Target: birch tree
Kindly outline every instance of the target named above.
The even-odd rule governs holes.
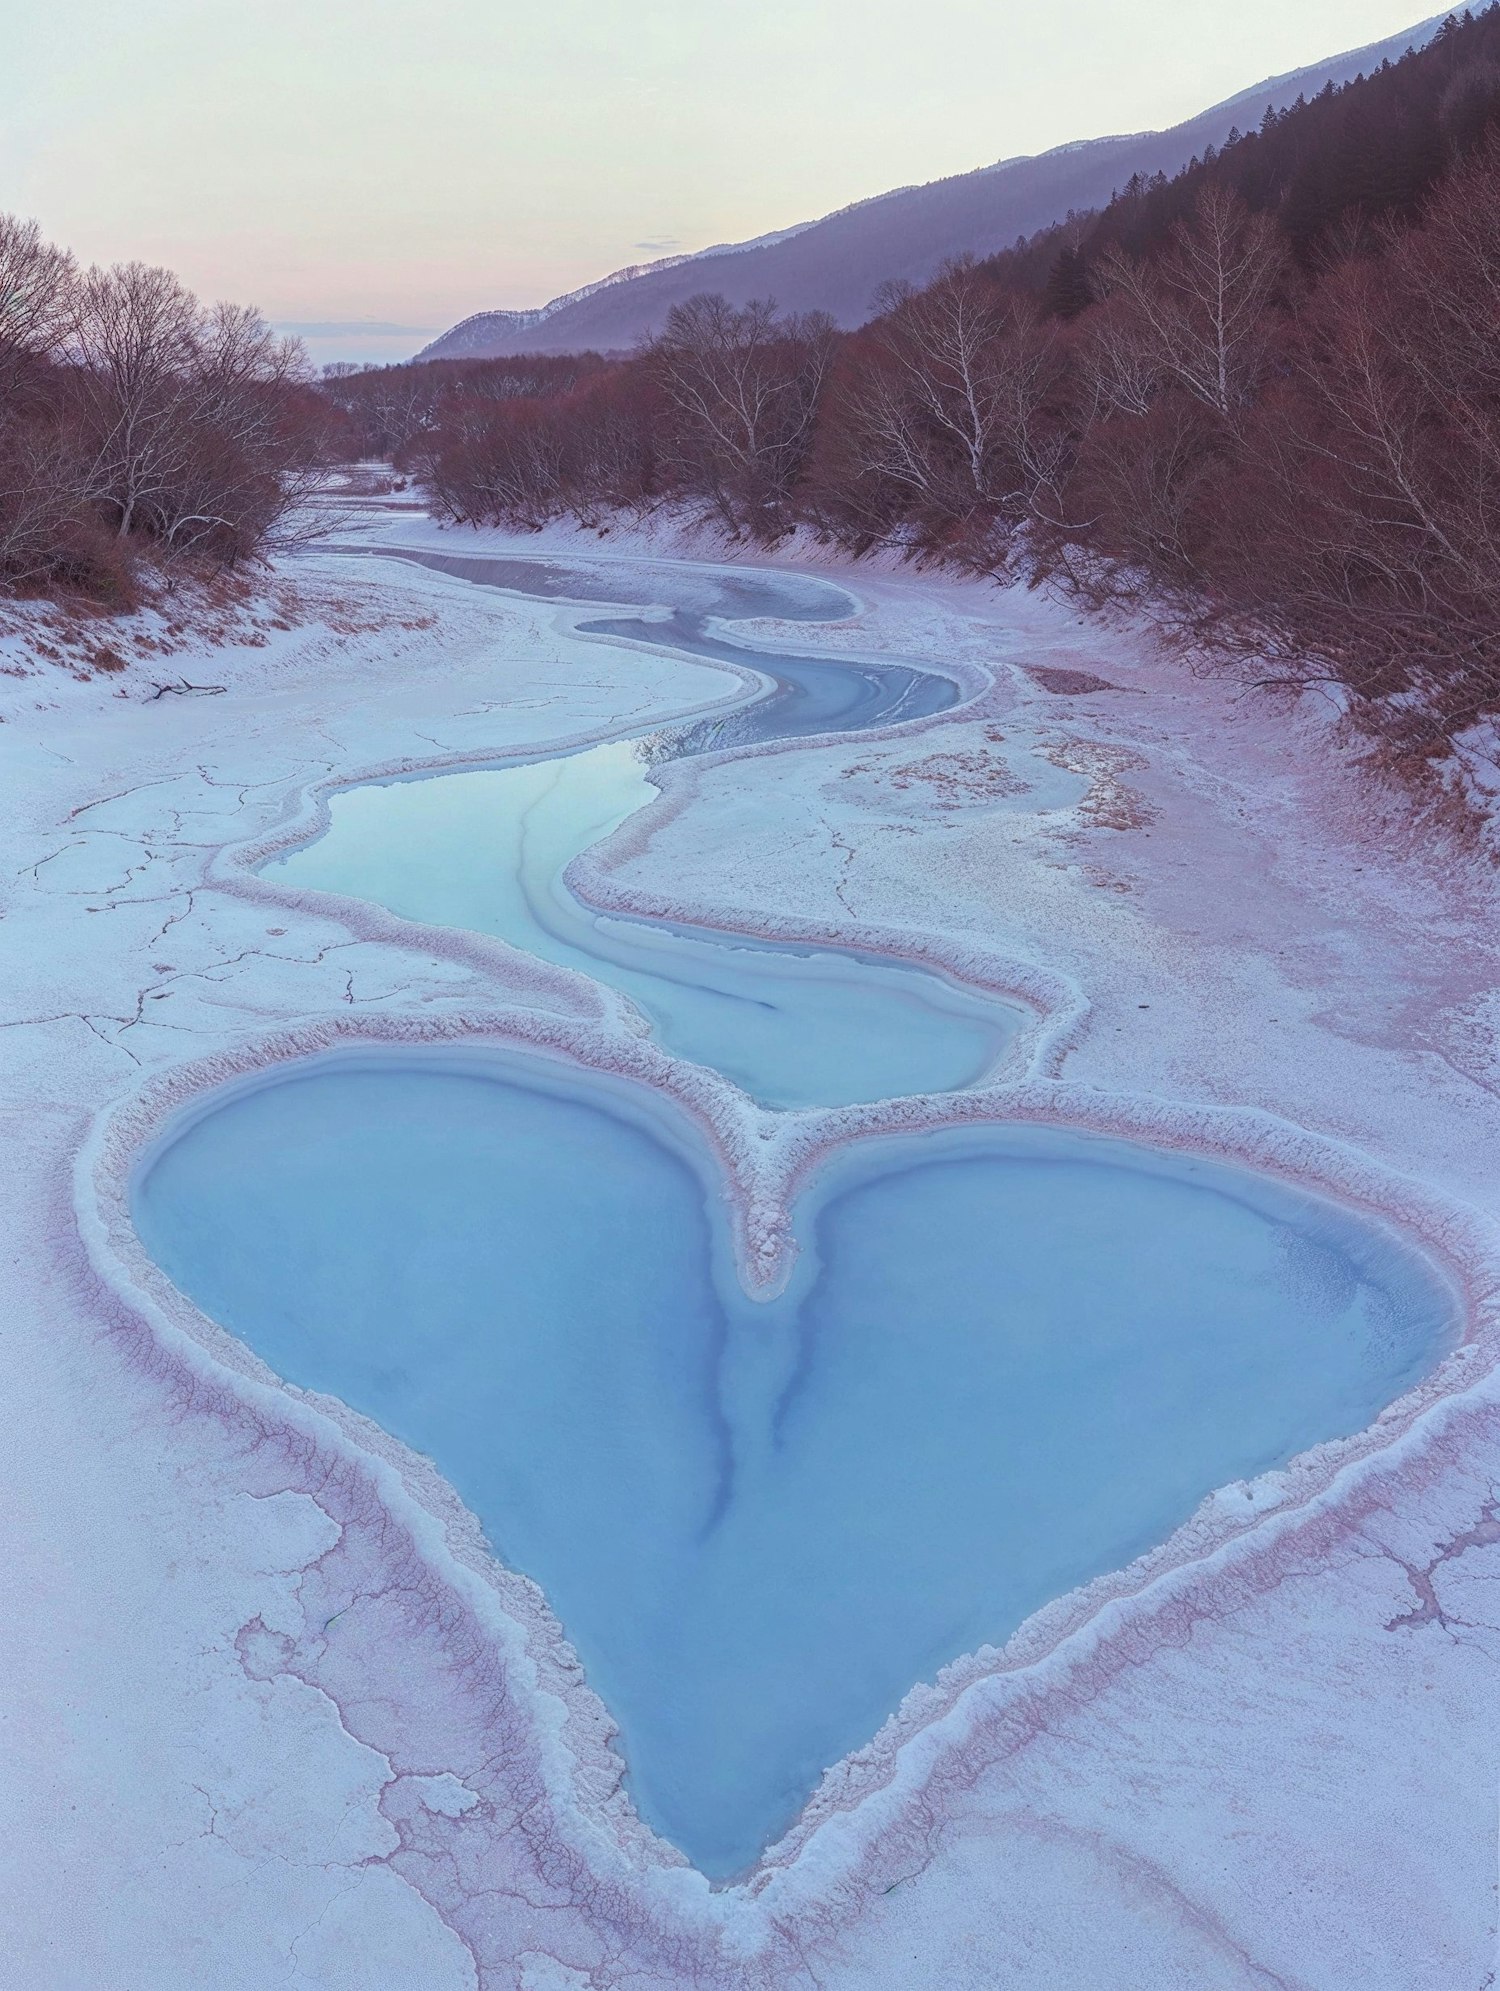
[[[727,523],[773,534],[780,529],[786,505],[808,459],[835,338],[833,321],[821,312],[781,319],[769,298],[735,309],[722,296],[703,294],[671,308],[662,335],[648,348],[651,371],[673,415],[670,434],[676,476],[685,489],[707,496]]]
[[[849,498],[874,538],[899,537],[906,520],[923,543],[963,534],[1000,551],[1019,526],[1054,514],[1068,458],[1068,439],[1056,405],[1063,357],[1029,302],[999,289],[968,263],[957,263],[924,290],[892,285],[880,295],[884,313],[870,332],[861,360],[847,370],[838,415],[844,430],[839,472]]]
[[[1268,343],[1268,308],[1287,267],[1284,246],[1274,223],[1266,216],[1252,215],[1230,188],[1211,182],[1199,197],[1189,219],[1175,228],[1165,252],[1146,262],[1112,251],[1100,259],[1099,280],[1116,307],[1101,322],[1092,344],[1096,378],[1106,401],[1138,411],[1153,386],[1172,382],[1225,420],[1233,422],[1253,400],[1262,378]]]

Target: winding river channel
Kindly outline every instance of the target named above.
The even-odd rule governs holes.
[[[667,573],[651,577],[676,596],[662,620],[620,616],[582,623],[581,631],[602,641],[658,645],[759,675],[766,689],[723,716],[563,754],[491,768],[351,787],[332,796],[327,832],[265,868],[272,879],[373,901],[413,920],[483,932],[610,985],[633,999],[666,1049],[721,1073],[762,1104],[783,1107],[841,1104],[962,1088],[978,1081],[998,1065],[1023,1019],[1018,1007],[922,970],[841,951],[767,942],[594,912],[566,884],[567,866],[658,797],[651,771],[669,761],[826,734],[867,731],[938,714],[958,703],[959,685],[939,671],[769,652],[734,643],[714,630],[730,619],[770,614],[801,621],[842,617],[852,604],[826,583]],[[607,574],[537,563],[428,555],[423,561],[484,585],[550,598],[622,585]],[[1037,776],[1068,800],[1072,776],[1040,765]]]
[[[132,1204],[141,1240],[178,1287],[294,1384],[336,1396],[439,1465],[504,1560],[537,1580],[619,1728],[629,1793],[644,1819],[715,1879],[741,1874],[794,1819],[825,1769],[871,1738],[915,1682],[1014,1629],[1041,1606],[1163,1541],[1211,1491],[1365,1426],[1451,1345],[1458,1305],[1441,1276],[1391,1229],[1268,1177],[1120,1140],[995,1122],[846,1145],[803,1190],[794,1215],[800,1254],[785,1290],[752,1300],[737,1275],[719,1163],[675,1104],[549,1061],[478,1047],[350,1051],[292,1063],[199,1100],[141,1158]],[[582,625],[602,642],[660,645],[758,672],[766,689],[726,716],[579,751],[338,791],[325,833],[265,869],[270,880],[373,900],[412,920],[484,931],[624,991],[663,1045],[780,1112],[972,1087],[997,1069],[1021,1017],[1001,999],[871,957],[593,913],[567,886],[567,866],[657,795],[651,771],[669,759],[941,715],[960,695],[942,671],[769,652],[732,641],[724,623],[770,613],[811,623],[848,612],[840,591],[803,579],[422,557],[483,584],[578,604],[638,585],[666,615],[615,615]],[[1052,797],[1039,769],[1026,806]]]

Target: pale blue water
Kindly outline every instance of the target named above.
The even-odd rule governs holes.
[[[903,664],[873,665],[750,651],[706,630],[704,618],[776,613],[808,619],[848,612],[848,597],[814,580],[647,570],[646,579],[671,601],[666,622],[620,618],[583,625],[596,634],[650,641],[696,655],[745,663],[773,679],[769,693],[727,715],[566,756],[344,790],[331,798],[327,832],[264,868],[286,883],[372,900],[409,919],[490,934],[622,990],[637,1004],[666,1048],[723,1073],[760,1102],[777,1107],[835,1104],[962,1088],[993,1071],[1023,1020],[1018,1007],[946,982],[933,974],[828,949],[760,944],[651,921],[604,917],[581,905],[563,881],[566,865],[656,796],[649,769],[664,760],[762,741],[868,728],[948,709],[959,697],[952,679]],[[430,555],[423,561],[497,587],[589,599],[640,583],[639,577],[519,560],[486,560]],[[1076,778],[1036,762],[1025,801],[1072,799]]]
[[[713,1877],[739,1872],[790,1823],[824,1768],[870,1738],[909,1687],[955,1656],[1006,1636],[1039,1606],[1162,1540],[1211,1489],[1370,1423],[1452,1340],[1457,1304],[1434,1272],[1386,1231],[1258,1177],[1118,1143],[1003,1126],[854,1149],[812,1189],[797,1216],[806,1254],[784,1297],[752,1305],[733,1279],[714,1173],[663,1100],[490,1054],[365,1052],[316,1061],[217,1097],[145,1159],[135,1181],[134,1217],[146,1247],[183,1291],[295,1383],[335,1394],[438,1463],[507,1561],[539,1580],[621,1730],[633,1798],[646,1819]]]
[[[1019,1024],[1017,1009],[946,983],[936,976],[827,949],[769,946],[700,934],[661,923],[610,918],[586,908],[563,883],[568,862],[657,795],[635,742],[621,742],[526,765],[352,788],[332,797],[330,831],[266,871],[288,882],[373,900],[411,919],[500,936],[533,954],[599,979],[633,997],[666,1047],[723,1073],[748,1093],[773,1106],[839,1103],[962,1087],[981,1077],[1000,1057]]]

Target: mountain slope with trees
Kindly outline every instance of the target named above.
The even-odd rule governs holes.
[[[439,511],[453,519],[536,525],[561,514],[597,521],[615,507],[692,506],[753,541],[808,527],[852,554],[882,548],[983,573],[1051,578],[1094,606],[1143,605],[1187,648],[1248,659],[1258,680],[1324,689],[1408,762],[1439,756],[1500,707],[1500,7],[1447,20],[1428,47],[1236,132],[1174,177],[1135,181],[1110,204],[984,263],[956,261],[927,286],[889,285],[876,319],[846,334],[828,317],[703,294],[672,308],[661,336],[628,362],[589,362],[564,388],[482,401],[460,372],[401,448]]]
[[[1167,131],[1110,137],[1062,146],[1035,157],[1008,159],[976,171],[875,196],[783,234],[623,273],[534,313],[477,313],[423,350],[423,359],[495,356],[525,352],[625,351],[662,330],[670,308],[708,290],[739,306],[770,295],[793,312],[825,310],[843,327],[854,328],[870,316],[878,286],[892,280],[929,282],[945,261],[965,253],[983,257],[1075,211],[1097,208],[1134,178],[1177,173],[1189,159],[1223,143],[1237,124],[1258,122],[1268,105],[1280,108],[1399,58],[1409,45],[1423,46],[1440,24],[1437,16],[1395,37],[1261,83]]]

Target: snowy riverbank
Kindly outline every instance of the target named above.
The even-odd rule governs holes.
[[[1492,1488],[1500,1414],[1476,1351],[1473,1388],[1287,1487],[1227,1494],[1175,1553],[1033,1621],[1003,1670],[984,1659],[908,1707],[747,1886],[715,1894],[639,1835],[557,1652],[454,1525],[453,1539],[314,1407],[203,1361],[101,1283],[78,1241],[70,1171],[96,1123],[117,1170],[136,1108],[285,1045],[369,1030],[437,1037],[529,1010],[542,1033],[658,1070],[614,1004],[492,946],[248,887],[224,851],[284,834],[320,782],[640,728],[739,692],[723,670],[572,635],[579,614],[329,549],[296,563],[306,621],[173,668],[224,693],[149,699],[132,673],[4,679],[0,741],[13,834],[7,881],[5,1307],[12,1443],[3,1467],[20,1613],[0,1636],[11,1752],[0,1786],[13,1874],[2,1923],[21,1983],[341,1986],[992,1985],[1426,1987],[1482,1982],[1493,1951],[1500,1521]],[[1338,772],[1328,742],[1035,597],[915,575],[838,572],[862,605],[847,624],[749,626],[769,644],[925,659],[992,686],[973,707],[877,742],[790,745],[676,774],[667,799],[578,880],[589,896],[715,925],[894,938],[937,960],[999,963],[1041,1014],[1023,1105],[1242,1148],[1404,1215],[1455,1254],[1483,1311],[1500,1159],[1494,885],[1476,863],[1406,847],[1393,807]],[[1029,763],[1085,776],[1081,802],[1034,813],[1016,792]],[[368,513],[367,538],[471,548],[505,542]],[[561,532],[509,548],[638,563],[639,550]],[[689,1100],[736,1153],[744,1117],[696,1084]]]

